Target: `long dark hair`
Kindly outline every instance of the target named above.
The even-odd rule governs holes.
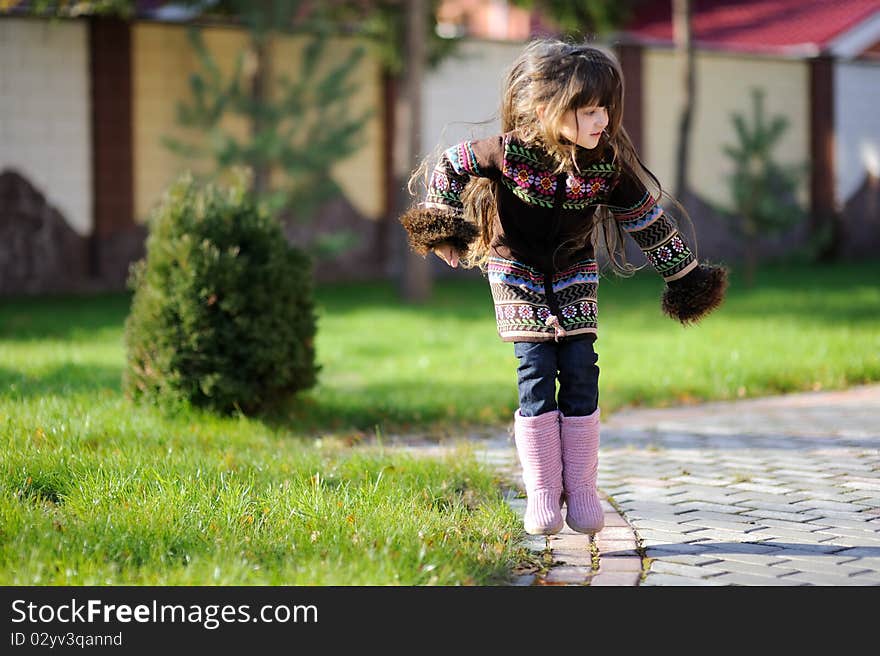
[[[543,37],[529,42],[506,73],[500,108],[502,133],[513,132],[519,142],[539,148],[548,154],[555,164],[555,173],[578,171],[592,160],[607,157],[626,174],[636,177],[656,199],[666,197],[687,218],[687,213],[677,200],[664,191],[659,181],[640,159],[622,123],[624,96],[624,80],[619,61],[610,51],[589,43],[576,44]],[[487,178],[472,178],[461,194],[465,217],[479,227],[480,236],[470,248],[462,266],[484,268],[489,258],[497,207],[497,183]],[[596,209],[591,227],[578,238],[578,243],[565,245],[575,249],[590,242],[598,249],[603,248],[613,269],[621,275],[630,275],[639,268],[626,261],[626,234],[608,209],[602,205]],[[605,107],[610,120],[596,148],[590,150],[579,147],[562,136],[560,129],[567,111],[587,106]],[[429,157],[411,177],[412,181],[429,173]],[[537,111],[542,105],[545,109],[544,121],[537,120]]]

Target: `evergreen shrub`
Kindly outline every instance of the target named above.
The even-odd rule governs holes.
[[[122,385],[127,396],[169,408],[190,405],[226,414],[235,411],[251,413],[315,385],[319,368],[315,362],[314,339],[316,332],[311,259],[286,241],[278,222],[259,209],[242,179],[227,187],[211,184],[199,186],[188,173],[171,185],[150,221],[145,257],[131,267],[129,282],[134,294],[125,326],[126,367]]]

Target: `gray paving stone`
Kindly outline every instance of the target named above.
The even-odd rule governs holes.
[[[829,478],[833,476],[832,474],[805,468],[804,469],[782,468],[773,470],[773,474],[777,476],[789,476],[797,478],[809,479],[824,478]]]
[[[713,557],[717,560],[725,562],[731,561],[750,564],[754,565],[769,566],[778,564],[782,564],[786,560],[784,556],[780,556],[775,553],[771,554],[763,554],[741,553],[730,552],[719,554]]]
[[[745,573],[737,572],[722,574],[712,579],[722,584],[733,585],[772,586],[792,586],[807,585],[808,583],[802,580],[796,579],[791,579],[791,576],[780,578],[771,578],[763,576],[757,576]]]
[[[526,535],[522,541],[524,547],[531,551],[538,552],[542,552],[546,550],[547,546],[547,542],[545,536],[531,535]]]
[[[756,510],[801,514],[807,512],[818,517],[828,510],[818,509],[813,509],[803,506],[797,506],[790,503],[781,503],[755,502],[749,512]],[[742,504],[748,503],[747,501],[743,501]]]
[[[697,545],[681,543],[682,544],[652,545],[645,545],[646,556],[654,558],[660,558],[667,554],[673,554],[677,555],[684,554],[698,554],[702,555],[706,553],[706,548]]]
[[[751,543],[760,541],[750,533],[720,528],[705,528],[700,530],[689,533],[685,535],[686,541],[690,543],[722,544],[731,543]]]
[[[782,580],[788,581],[789,580],[811,585],[836,586],[862,585],[861,581],[857,578],[845,575],[841,572],[820,573],[812,572],[804,572],[785,576]]]
[[[779,557],[798,564],[803,563],[807,563],[829,567],[835,567],[841,565],[850,565],[854,563],[861,563],[872,559],[844,556],[840,556],[830,553],[813,553],[790,551],[786,550],[778,554]],[[865,564],[866,569],[872,566]]]
[[[703,519],[701,516],[682,523],[683,528],[691,528],[700,527],[704,530],[715,530],[720,531],[735,532],[743,534],[759,529],[760,525],[755,523],[749,522],[730,521],[715,519]]]
[[[694,522],[698,521],[707,522],[732,523],[737,525],[741,525],[744,529],[758,521],[754,516],[740,512],[723,513],[706,510],[694,510],[687,513],[681,513],[679,521],[686,522]]]
[[[842,551],[847,548],[842,548],[838,545],[820,544],[813,545],[801,543],[788,543],[780,541],[768,541],[766,544],[780,546],[780,550],[775,553],[780,556],[788,558],[804,556],[833,555],[837,556]],[[852,556],[839,556],[841,558],[855,558]]]
[[[663,560],[658,560],[651,563],[650,572],[670,574],[692,578],[702,578],[711,574],[711,572],[707,572],[704,566],[693,565],[671,562]]]
[[[801,531],[771,527],[748,532],[748,536],[755,540],[779,542],[790,542],[804,544],[819,544],[820,539],[815,533],[808,531]]]
[[[793,492],[794,488],[790,488],[780,485],[769,485],[753,483],[738,483],[730,485],[731,488],[747,491],[765,492],[777,494],[784,494],[787,492]]]
[[[731,513],[737,513],[742,511],[751,510],[750,506],[707,502],[703,501],[692,501],[687,501],[676,502],[674,505],[677,509],[693,511],[712,511],[724,514]]]
[[[857,556],[855,557],[865,556],[875,558],[880,555],[880,547],[848,547],[835,552],[835,555],[842,556]]]
[[[862,538],[868,542],[872,543],[880,541],[880,533],[865,525],[866,526],[856,528],[835,526],[829,527],[816,532],[817,535],[829,534],[839,536],[846,536],[856,538]]]
[[[844,482],[841,486],[853,489],[864,490],[873,490],[880,491],[880,481],[873,481],[860,480],[856,481],[852,481]]]
[[[512,580],[511,584],[515,586],[530,586],[535,584],[537,578],[535,574],[526,574],[517,576]]]
[[[665,532],[679,532],[682,523],[678,521],[664,521],[648,519],[638,521],[635,527],[638,533],[651,530]]]
[[[834,528],[848,528],[859,529],[867,531],[872,531],[876,533],[880,532],[880,525],[867,517],[863,519],[847,519],[834,517],[825,522],[823,517],[806,523],[811,524],[815,523],[819,526],[821,526],[821,530],[826,530]]]
[[[630,508],[623,506],[623,515],[634,525],[638,525],[643,521],[648,521],[654,519],[671,523],[680,524],[682,520],[679,515],[671,514],[664,514],[653,512],[642,512],[638,509]]]
[[[866,521],[872,521],[868,518],[874,516],[870,514],[870,510],[880,507],[880,501],[877,504],[869,506],[860,506],[856,503],[853,504],[853,512],[834,511],[825,509],[820,511],[822,516],[821,518],[826,520],[833,525],[839,520]]]
[[[860,565],[862,565],[867,568],[875,570],[880,570],[880,557],[874,556],[876,557],[856,556],[858,557],[846,556],[838,556],[841,558],[853,558],[853,562],[857,559]]]
[[[837,572],[847,575],[851,575],[863,571],[873,571],[859,566],[857,561],[850,561],[853,563],[834,563],[831,557],[826,557],[826,561],[797,559],[790,559],[783,563],[778,564],[788,570],[794,570],[809,573],[826,574],[830,572]],[[771,566],[774,570],[778,565],[774,564]]]
[[[824,544],[831,544],[838,545],[842,548],[858,548],[875,549],[877,553],[880,553],[880,539],[876,538],[843,536],[839,536],[829,532],[818,532],[817,535],[821,536],[820,541]]]
[[[663,554],[660,559],[654,561],[654,562],[677,563],[687,565],[692,565],[697,566],[718,561],[719,559],[715,557],[690,554]]]
[[[821,518],[810,519],[806,521],[795,522],[773,518],[759,518],[760,525],[771,528],[780,528],[792,530],[813,532],[822,530],[830,526],[827,522],[823,522]]]
[[[735,553],[750,554],[774,554],[783,550],[779,545],[769,544],[765,544],[754,542],[724,542],[722,543],[712,543],[704,544],[703,549],[700,553],[714,556],[721,558],[723,554]]]
[[[765,510],[760,508],[743,514],[751,518],[759,517],[757,518],[778,519],[796,522],[799,521],[804,522],[821,517],[821,514],[813,512],[805,511],[800,513],[776,511],[772,510]]]
[[[840,489],[836,488],[832,491],[815,489],[811,487],[807,493],[805,493],[806,499],[818,499],[832,501],[837,501],[845,503],[850,503],[854,501],[864,499],[870,497],[865,492]]]
[[[736,504],[743,505],[788,505],[803,500],[804,494],[795,493],[782,495],[776,494],[753,492],[749,492],[745,494],[738,494]]]
[[[653,575],[649,573],[646,578],[641,584],[643,586],[653,586],[657,585],[670,586],[712,586],[722,584],[712,579],[698,578],[692,578],[675,575],[658,573]]]
[[[677,542],[684,542],[684,533],[680,531],[676,532],[668,531],[642,530],[637,532],[638,538],[643,542],[649,542],[647,541],[658,542],[668,541]]]
[[[858,580],[859,583],[863,583],[866,585],[880,585],[880,571],[876,570],[865,570],[860,572],[854,573],[851,576],[852,579]]]
[[[815,500],[804,500],[790,504],[798,509],[811,509],[834,510],[848,512],[852,512],[853,505],[850,503],[839,502],[826,500],[817,499]]]
[[[725,572],[747,574],[754,576],[766,577],[771,579],[780,577],[786,574],[801,571],[793,567],[787,567],[777,563],[771,566],[770,561],[765,563],[745,562],[738,560],[723,558],[721,562],[713,563],[701,566],[711,572]]]

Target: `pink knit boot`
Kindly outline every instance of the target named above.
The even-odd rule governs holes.
[[[567,509],[566,522],[571,529],[581,533],[594,534],[604,528],[604,513],[599,500],[596,487],[598,468],[598,455],[600,426],[599,415],[599,408],[589,416],[561,417],[561,434],[564,487]]]
[[[527,507],[524,519],[524,527],[527,533],[535,535],[547,535],[557,533],[562,529],[564,522],[561,512],[563,490],[561,448],[559,433],[559,411],[555,410],[535,417],[523,417],[518,409],[515,413],[514,435],[527,495]]]

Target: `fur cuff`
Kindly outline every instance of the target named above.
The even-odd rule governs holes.
[[[682,278],[668,283],[662,298],[662,309],[666,315],[686,325],[696,323],[720,305],[724,299],[728,283],[728,270],[722,266],[707,264],[701,264]]]
[[[435,208],[422,208],[416,207],[410,209],[401,216],[400,220],[408,234],[410,246],[416,252],[424,256],[441,243],[448,243],[458,250],[461,255],[465,255],[469,246],[479,235],[477,227],[463,218],[449,211]]]

